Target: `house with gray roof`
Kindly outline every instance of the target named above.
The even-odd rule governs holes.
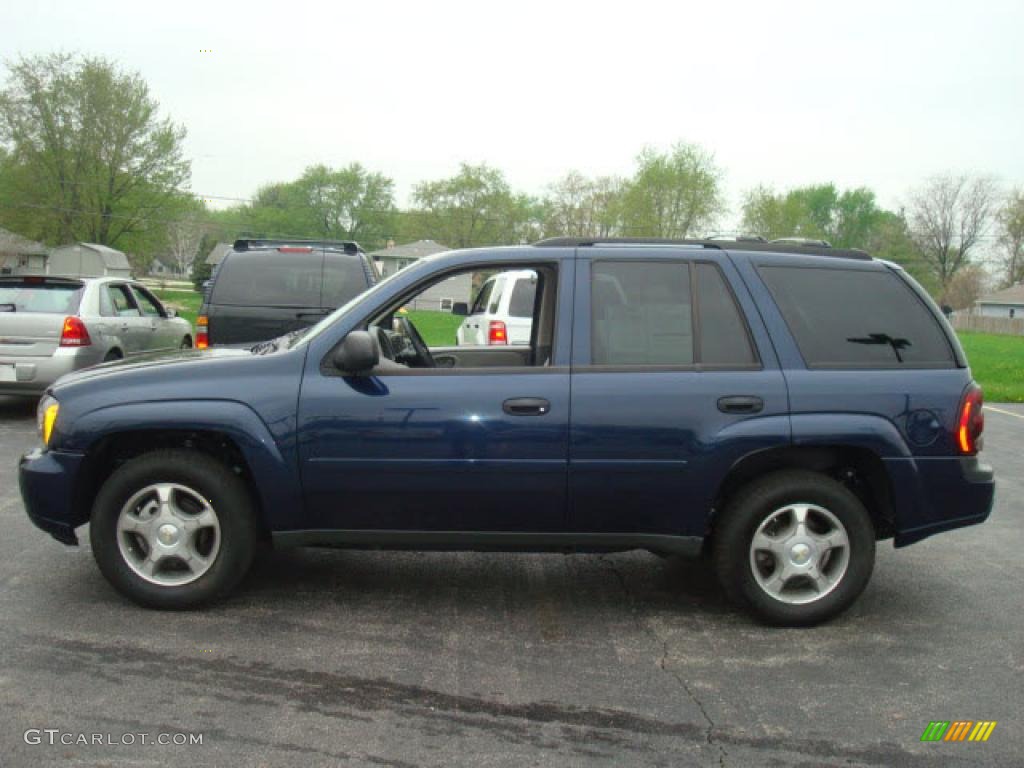
[[[49,251],[47,247],[42,244],[28,239],[8,230],[0,228],[0,275],[19,275],[46,274],[46,262]]]
[[[1018,318],[1024,318],[1024,283],[1018,283],[1012,286],[979,298],[975,303],[975,314],[985,317]]]
[[[232,250],[234,244],[222,242],[218,242],[210,251],[204,262],[212,267],[217,266],[227,253]]]
[[[54,248],[50,254],[47,265],[47,274],[64,276],[89,277],[104,276],[131,277],[131,268],[126,255],[122,252],[104,245],[80,242]]]
[[[451,311],[455,302],[470,302],[473,286],[473,279],[471,273],[463,273],[442,281],[428,288],[409,304],[409,309],[420,310]],[[377,265],[383,277],[388,277],[424,257],[449,250],[451,248],[432,240],[421,240],[397,246],[390,240],[388,247],[368,254]]]

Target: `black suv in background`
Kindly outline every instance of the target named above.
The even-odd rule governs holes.
[[[239,239],[220,262],[206,287],[197,325],[196,346],[201,349],[213,345],[254,343],[274,338],[315,323],[377,282],[378,274],[372,260],[354,241],[269,240]]]

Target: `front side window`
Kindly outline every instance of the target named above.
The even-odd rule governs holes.
[[[952,348],[932,312],[902,279],[889,269],[873,270],[764,266],[759,271],[776,302],[808,366],[861,367],[865,368],[907,365],[952,367],[954,363]]]
[[[689,264],[678,262],[594,262],[592,274],[591,325],[592,361],[593,365],[628,366],[661,365],[691,365],[694,361],[694,349]]]
[[[533,298],[528,316],[481,319],[479,310],[494,301],[504,278],[492,278],[485,282],[474,304],[475,314],[463,315],[444,310],[444,301],[453,306],[457,302],[446,297],[457,291],[468,298],[474,270],[467,269],[421,285],[414,291],[379,309],[367,319],[366,327],[377,339],[382,355],[381,376],[404,369],[429,368],[435,369],[522,368],[551,365],[554,343],[558,271],[554,265],[533,268],[534,279],[521,280],[527,284],[533,283]],[[509,272],[515,272],[518,265],[510,265]],[[445,297],[440,302],[434,295]]]
[[[139,317],[141,314],[127,286],[123,285],[112,285],[107,288],[108,293],[114,308],[115,316],[122,317]]]
[[[145,316],[157,318],[162,317],[162,313],[155,299],[144,290],[137,286],[133,286],[133,291],[138,305]]]

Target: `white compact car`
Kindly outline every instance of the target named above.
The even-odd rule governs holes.
[[[518,270],[498,273],[487,279],[482,286],[468,314],[456,332],[457,344],[461,346],[511,345],[526,345],[530,343],[532,320],[537,284],[537,274],[532,270]]]

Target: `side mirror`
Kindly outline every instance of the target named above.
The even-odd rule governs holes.
[[[379,348],[370,332],[355,329],[348,334],[333,354],[333,362],[336,368],[345,373],[350,374],[364,373],[371,370],[377,366],[380,360]]]
[[[176,318],[178,315],[177,310],[169,308],[165,308],[167,318],[172,319]]]
[[[465,317],[469,315],[469,308],[467,302],[454,302],[451,311],[452,315]]]

